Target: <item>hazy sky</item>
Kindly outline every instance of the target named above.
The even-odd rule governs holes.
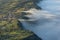
[[[55,13],[60,13],[60,0],[44,0],[40,3],[38,3],[39,6],[44,10],[45,10]]]

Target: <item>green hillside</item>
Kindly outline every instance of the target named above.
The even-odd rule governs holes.
[[[32,0],[0,0],[0,40],[23,40],[23,39],[28,37],[31,36],[32,38],[29,39],[31,40],[35,40],[34,38],[35,37],[33,33],[30,31],[24,30],[21,28],[22,27],[18,25],[18,20],[21,16],[21,11],[27,10],[31,8],[38,8],[36,9],[40,8],[38,7],[33,3],[35,2],[39,2],[35,0],[36,1]],[[40,38],[37,38],[36,40],[38,39]],[[33,36],[33,37],[32,37],[32,36]]]

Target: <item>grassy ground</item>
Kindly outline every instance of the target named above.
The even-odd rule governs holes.
[[[2,21],[0,23],[0,40],[21,40],[33,34],[29,31],[23,30],[19,27],[18,27],[16,18],[15,20],[10,21],[12,22]]]

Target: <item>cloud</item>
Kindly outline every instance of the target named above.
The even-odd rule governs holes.
[[[30,18],[35,20],[31,21],[24,21],[22,22],[21,20],[22,25],[23,23],[23,28],[24,28],[33,32],[39,37],[40,37],[44,40],[54,40],[59,38],[60,37],[59,33],[60,35],[60,18],[59,20],[60,16],[57,15],[49,12],[49,11],[42,10],[38,10],[34,8],[31,9],[27,11],[23,11],[23,12],[30,13],[32,14],[29,16],[30,15],[26,16]]]

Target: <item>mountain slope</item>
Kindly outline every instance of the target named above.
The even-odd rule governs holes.
[[[17,19],[21,17],[21,11],[27,10],[31,8],[38,8],[39,9],[39,7],[38,7],[33,3],[35,2],[39,2],[35,0],[0,0],[0,40],[25,40],[29,37],[30,40],[34,40],[33,39],[35,40],[35,37],[38,38],[36,40],[39,39],[40,40],[37,36],[30,31],[23,30],[20,26],[22,25],[18,26],[18,20]],[[34,36],[34,35],[35,35],[36,36]],[[31,37],[31,38],[30,39],[30,37]]]

